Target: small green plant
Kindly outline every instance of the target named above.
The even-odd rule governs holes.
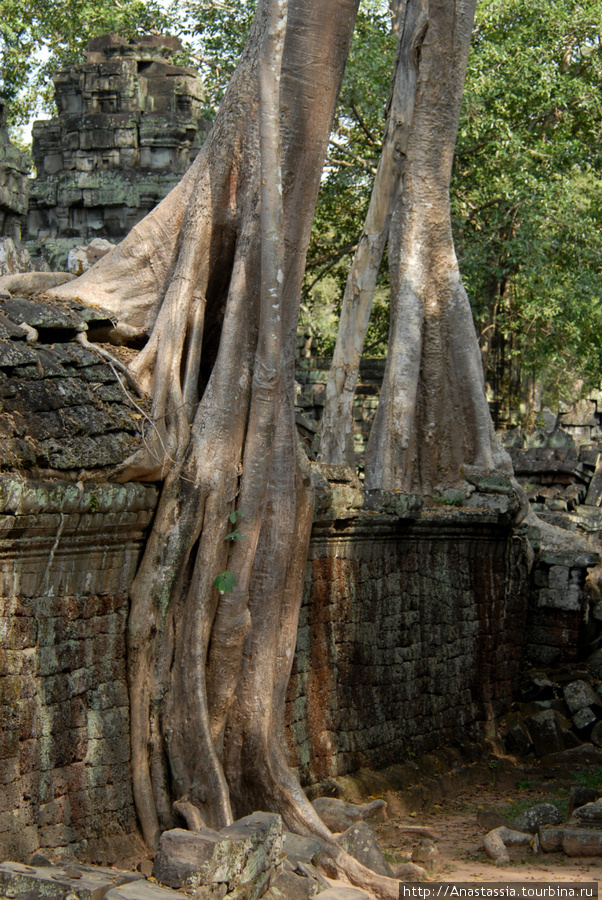
[[[218,574],[212,585],[218,590],[221,595],[225,593],[232,593],[237,583],[235,575],[228,570],[226,570]]]
[[[212,585],[219,591],[220,595],[227,593],[232,593],[237,583],[235,575],[230,570],[225,570],[217,575]],[[243,540],[244,536],[236,526],[239,519],[244,518],[244,513],[239,510],[233,510],[229,515],[229,522],[235,527],[225,536],[225,540],[232,542]]]
[[[598,792],[602,793],[602,767],[598,767],[594,769],[583,771],[573,771],[570,773],[572,778],[581,786],[586,787]]]
[[[242,540],[244,536],[237,527],[233,527],[235,528],[227,534],[225,539],[232,542]],[[244,513],[238,510],[234,510],[229,515],[229,520],[232,525],[236,526],[239,519],[244,517]]]
[[[97,512],[100,508],[100,503],[96,494],[92,493],[90,496],[90,500],[89,503],[91,512]]]
[[[521,791],[529,791],[534,789],[535,783],[528,779],[521,779],[516,782],[516,788]]]

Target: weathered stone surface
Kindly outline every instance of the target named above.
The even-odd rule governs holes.
[[[575,728],[578,732],[585,732],[595,724],[596,720],[596,715],[589,706],[579,710],[573,714],[572,718]]]
[[[404,520],[392,514],[363,509],[352,518],[332,521],[320,515],[313,530],[304,600],[300,615],[297,651],[287,695],[290,753],[302,778],[311,783],[365,766],[377,768],[396,763],[410,746],[415,754],[427,753],[434,747],[477,733],[476,723],[486,695],[500,713],[509,708],[520,671],[527,602],[518,581],[523,564],[518,556],[509,564],[506,526],[490,512],[449,508],[421,511]],[[508,600],[503,610],[492,600],[499,590]],[[415,716],[416,696],[421,696],[421,716]]]
[[[565,749],[565,745],[562,736],[561,730],[558,726],[557,719],[557,714],[554,710],[550,709],[541,711],[526,719],[526,725],[531,736],[536,755],[539,756],[545,756],[552,753],[556,753]]]
[[[93,50],[91,42],[85,63],[58,69],[54,78],[58,117],[33,125],[33,154],[38,174],[31,188],[27,230],[31,248],[65,267],[68,250],[96,238],[108,238],[117,242],[173,188],[197,154],[209,126],[201,117],[202,85],[196,69],[174,65],[172,59],[182,49],[177,40],[167,36],[141,35],[131,42],[121,39],[118,44],[108,40]],[[73,260],[74,271],[78,273],[78,260]]]
[[[375,831],[365,822],[361,821],[356,823],[337,837],[338,843],[352,856],[364,865],[379,874],[393,877],[393,872],[379,846]]]
[[[579,824],[588,827],[602,827],[602,800],[600,799],[581,806],[574,811],[573,816],[574,821]]]
[[[530,750],[532,745],[530,736],[523,717],[520,712],[513,712],[506,716],[506,720],[502,732],[506,748],[509,753],[515,754],[520,757],[526,755]]]
[[[538,828],[539,847],[545,852],[559,852],[562,848],[562,840],[563,828],[550,826]]]
[[[386,811],[386,803],[382,800],[377,800],[361,805],[351,804],[336,798],[321,797],[314,800],[312,804],[319,816],[331,831],[336,833],[344,831],[357,821],[364,820]]]
[[[502,826],[493,830],[486,835],[483,842],[486,853],[498,866],[506,865],[511,861],[507,851],[507,846],[529,844],[531,840],[531,834],[517,831]]]
[[[160,882],[174,888],[191,888],[210,887],[212,892],[220,885],[225,886],[224,893],[233,898],[240,897],[252,900],[260,895],[280,856],[282,845],[282,822],[278,815],[258,812],[244,818],[218,832],[207,829],[195,833],[179,829],[174,829],[163,833],[153,869],[153,876]]]
[[[112,887],[103,895],[103,900],[182,900],[182,893],[161,886],[145,880],[140,880],[116,887]]]
[[[515,818],[511,824],[511,828],[516,831],[535,834],[540,826],[561,824],[563,820],[562,816],[558,809],[555,805],[548,803],[542,803],[536,805],[525,811]]]
[[[84,246],[77,246],[70,250],[67,259],[67,271],[78,276],[82,274],[90,268],[100,259],[107,254],[110,250],[114,248],[115,244],[102,238],[94,238],[90,243]]]
[[[299,835],[287,831],[283,831],[283,850],[289,859],[295,862],[311,864],[315,862],[318,858],[323,849],[322,843],[317,839]]]
[[[68,896],[76,900],[98,900],[107,895],[108,889],[122,885],[133,885],[143,878],[139,873],[123,872],[113,869],[75,864],[60,866],[31,866],[10,862],[0,863],[0,891],[3,896],[19,898],[23,900],[64,900]],[[125,893],[118,895],[129,900],[154,900],[150,894]],[[163,900],[158,895],[155,900]]]
[[[588,803],[591,803],[597,800],[600,793],[593,789],[582,786],[576,786],[571,788],[569,795],[568,808],[568,816],[570,817],[576,809],[583,806]]]
[[[600,707],[600,700],[591,686],[586,682],[582,680],[577,680],[566,685],[563,690],[564,699],[571,713],[575,713],[587,707]]]
[[[332,887],[320,893],[321,900],[370,900],[370,895],[364,891],[357,888],[349,887]]]
[[[18,149],[10,142],[6,125],[5,105],[4,100],[0,98],[0,237],[10,238],[19,244],[27,210],[29,181],[28,177],[31,169],[31,159],[28,154]],[[2,260],[0,251],[0,274],[7,274],[2,271]]]
[[[439,853],[438,849],[432,841],[428,839],[423,839],[413,851],[411,858],[412,862],[416,863],[430,870],[435,866]]]
[[[308,900],[318,892],[318,886],[312,879],[288,871],[284,871],[271,880],[268,890],[262,896],[268,900]]]
[[[8,275],[12,275],[21,272],[32,271],[33,267],[31,259],[27,250],[14,242],[12,238],[6,237],[0,237],[0,277]]]
[[[583,856],[586,857],[594,856],[595,857],[602,856],[602,830],[591,828],[580,828],[567,826],[562,829],[562,834],[561,843],[562,849],[568,856],[575,857]]]

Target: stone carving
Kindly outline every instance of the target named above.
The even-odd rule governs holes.
[[[28,240],[44,243],[45,253],[54,253],[53,264],[63,263],[69,248],[101,236],[118,242],[173,188],[194,159],[210,126],[201,116],[202,83],[196,69],[175,64],[174,57],[183,49],[177,38],[144,34],[131,43],[116,35],[106,35],[90,41],[85,63],[58,69],[54,77],[58,117],[33,124],[33,153],[37,174],[31,189],[28,222]]]
[[[7,237],[18,243],[21,238],[21,233],[27,212],[28,198],[28,178],[31,168],[31,159],[28,154],[15,147],[9,140],[6,124],[5,107],[4,101],[0,98],[0,237]]]

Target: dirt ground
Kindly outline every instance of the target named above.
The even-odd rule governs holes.
[[[392,793],[387,796],[389,821],[385,823],[369,822],[377,833],[381,846],[392,865],[409,859],[421,839],[415,835],[404,834],[399,825],[424,825],[437,835],[438,856],[428,880],[437,882],[462,881],[504,882],[509,881],[557,882],[602,881],[602,858],[570,858],[561,853],[543,853],[535,855],[531,847],[509,847],[510,865],[499,867],[487,858],[483,846],[483,838],[488,831],[476,822],[479,810],[494,810],[501,814],[538,802],[554,802],[558,799],[566,804],[567,786],[561,783],[556,789],[502,790],[469,785],[452,799],[446,798],[426,811],[403,814],[403,795]]]

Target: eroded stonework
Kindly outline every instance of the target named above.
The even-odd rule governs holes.
[[[28,154],[20,150],[10,142],[6,126],[5,103],[0,99],[0,237],[10,238],[18,243],[21,237],[21,233],[27,213],[28,201],[29,174],[31,169],[31,159]]]
[[[59,68],[54,77],[58,117],[33,124],[33,153],[37,176],[31,187],[27,234],[30,241],[63,240],[58,257],[66,256],[69,247],[101,236],[118,243],[178,182],[195,157],[210,126],[201,116],[202,83],[196,69],[174,64],[174,58],[183,49],[178,39],[167,36],[139,36],[133,44],[113,34],[91,40],[84,64]]]

